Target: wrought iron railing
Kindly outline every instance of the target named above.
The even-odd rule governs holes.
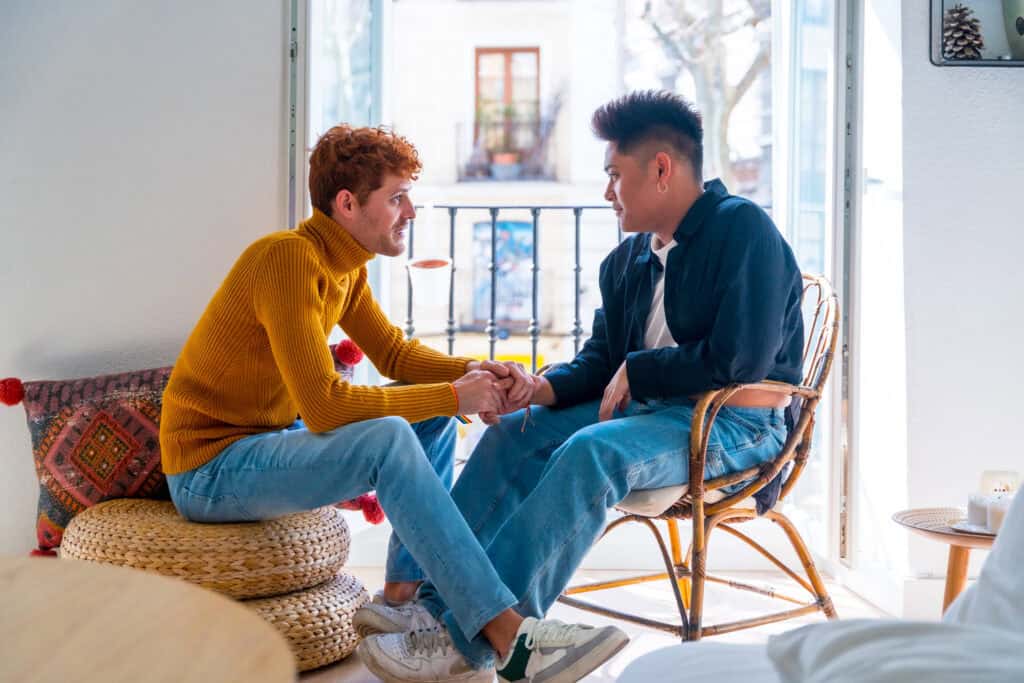
[[[451,264],[448,292],[448,315],[444,330],[449,354],[453,354],[458,330],[455,317],[456,227],[459,211],[486,211],[490,218],[490,260],[488,267],[490,282],[489,315],[484,329],[489,347],[489,357],[493,360],[498,340],[497,307],[499,297],[497,259],[498,218],[501,211],[529,211],[532,221],[531,268],[531,311],[527,334],[530,342],[531,370],[537,371],[538,345],[541,335],[538,293],[540,284],[540,217],[543,212],[572,212],[574,226],[573,249],[574,295],[572,328],[569,333],[573,340],[574,352],[578,352],[584,336],[580,310],[581,288],[581,228],[584,212],[610,211],[611,206],[572,205],[537,206],[525,205],[456,205],[438,204],[431,208],[447,210],[449,218],[449,238],[448,253]],[[408,338],[412,338],[416,332],[413,308],[413,282],[410,274],[407,278],[407,316],[404,330]],[[413,263],[415,254],[415,221],[410,221],[407,238],[409,263]],[[621,224],[616,235],[622,240]]]

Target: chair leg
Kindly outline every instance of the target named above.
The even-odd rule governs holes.
[[[688,550],[686,558],[682,557],[681,545],[677,520],[673,519],[667,519],[668,532],[671,544],[672,558],[674,564],[689,569],[690,553],[692,549]],[[691,581],[689,577],[679,577],[677,580],[685,608],[689,610],[691,602]]]
[[[772,520],[784,530],[791,545],[798,556],[811,583],[818,601],[828,619],[837,619],[838,615],[821,577],[812,559],[809,551],[795,527],[787,517],[773,510],[768,512],[763,516]]]
[[[703,601],[706,576],[706,563],[707,537],[713,529],[702,520],[698,523],[695,519],[693,526],[693,535],[691,543],[691,591],[689,627],[686,640],[699,641],[702,635],[702,619]]]

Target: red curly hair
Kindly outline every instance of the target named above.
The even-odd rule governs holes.
[[[360,204],[365,203],[370,193],[381,188],[385,174],[394,174],[416,180],[422,167],[417,150],[407,139],[384,127],[369,127],[353,128],[345,123],[330,129],[320,137],[313,150],[310,159],[309,188],[312,206],[331,216],[331,205],[339,191],[346,189],[353,193]]]

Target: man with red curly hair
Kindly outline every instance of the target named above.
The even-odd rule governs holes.
[[[164,394],[160,436],[163,466],[175,506],[184,517],[197,522],[233,522],[266,519],[347,500],[374,489],[394,528],[388,552],[384,590],[374,600],[381,609],[361,609],[354,622],[361,634],[411,631],[405,651],[431,653],[425,665],[406,671],[374,671],[388,680],[492,680],[494,667],[476,668],[450,647],[446,629],[410,600],[427,576],[447,601],[463,633],[483,636],[501,657],[512,652],[529,659],[532,653],[560,648],[565,654],[556,671],[533,666],[550,681],[576,680],[626,643],[621,631],[527,620],[510,608],[518,602],[493,567],[448,493],[453,477],[454,415],[461,413],[499,414],[533,394],[533,380],[518,365],[447,356],[404,337],[375,302],[368,284],[366,263],[376,255],[401,256],[407,225],[416,215],[408,193],[422,166],[415,149],[407,140],[385,129],[337,126],[324,133],[311,154],[309,184],[314,214],[293,230],[276,232],[259,239],[243,252],[210,302],[182,350]],[[340,325],[385,376],[401,381],[401,386],[355,386],[337,374],[326,340],[334,325]]]

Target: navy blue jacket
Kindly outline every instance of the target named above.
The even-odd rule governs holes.
[[[602,261],[599,276],[602,306],[595,311],[592,335],[572,362],[553,367],[545,375],[555,392],[558,408],[601,397],[612,376],[625,359],[632,399],[639,400],[685,397],[733,383],[750,383],[770,379],[799,385],[802,376],[803,324],[801,310],[802,276],[790,247],[764,210],[748,200],[730,195],[720,180],[711,180],[673,234],[678,245],[669,252],[666,266],[664,302],[667,326],[678,346],[647,350],[642,347],[655,279],[662,266],[650,249],[651,233],[640,233],[625,240]]]

